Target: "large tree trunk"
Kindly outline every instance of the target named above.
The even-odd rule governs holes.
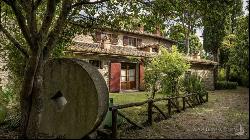
[[[21,122],[20,130],[23,137],[24,138],[26,138],[27,134],[27,129],[31,122],[30,121],[30,115],[31,109],[35,109],[39,111],[39,108],[41,111],[41,106],[38,104],[41,104],[40,95],[42,84],[43,79],[42,78],[42,71],[44,62],[43,57],[39,54],[41,54],[41,51],[40,51],[30,57],[25,71],[25,75],[22,89],[20,93],[21,116]],[[37,131],[36,130],[37,127],[38,129],[38,125],[33,127],[34,128],[31,132]]]
[[[214,72],[213,70],[214,76],[214,88],[216,83],[217,82],[218,76],[218,69],[219,65],[216,65],[214,68]],[[219,49],[218,49],[214,51],[213,54],[213,58],[215,62],[219,62]]]
[[[226,68],[226,81],[229,81],[230,77],[230,65],[227,65]]]
[[[189,56],[190,54],[190,46],[189,48],[190,44],[189,35],[190,37],[189,33],[190,35],[189,30],[188,28],[187,34],[185,40],[186,38],[186,45],[185,43],[186,51],[186,55]]]
[[[45,61],[43,58],[43,56],[41,56],[39,62],[37,69],[36,75],[35,76],[33,88],[31,98],[32,96],[32,104],[30,112],[29,111],[30,115],[28,122],[28,125],[26,131],[26,133],[29,138],[33,138],[37,139],[39,134],[38,135],[38,131],[40,124],[41,114],[43,106],[43,103],[41,93],[43,82],[43,72]]]

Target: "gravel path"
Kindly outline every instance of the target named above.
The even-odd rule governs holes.
[[[244,139],[249,138],[249,89],[240,87],[235,90],[218,90],[213,92],[209,92],[209,101],[203,105],[197,106],[194,108],[189,108],[185,111],[174,115],[169,119],[158,122],[153,123],[152,127],[147,127],[143,129],[139,130],[120,130],[119,138],[128,139],[183,139],[181,138],[190,139],[229,139]]]

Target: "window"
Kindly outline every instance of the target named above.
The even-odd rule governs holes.
[[[142,39],[140,39],[133,37],[124,36],[123,39],[123,45],[126,46],[127,45],[137,47],[137,46],[141,46],[142,42]]]
[[[126,69],[121,69],[121,82],[123,82],[127,81],[126,79],[127,75],[126,77],[127,73],[126,75]]]
[[[160,49],[156,48],[152,48],[152,52],[154,52],[158,53],[158,50]]]
[[[89,60],[89,63],[98,68],[98,69],[102,69],[103,67],[102,66],[102,62],[98,60]]]
[[[135,69],[129,69],[129,81],[135,81]]]
[[[128,45],[132,46],[136,46],[136,38],[128,37]]]

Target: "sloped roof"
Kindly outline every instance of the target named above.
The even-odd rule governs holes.
[[[144,57],[153,57],[157,55],[157,53],[153,52],[147,52],[138,50],[135,48],[124,47],[116,45],[111,45],[110,49],[103,49],[99,43],[89,43],[75,42],[75,43],[68,47],[67,46],[66,52],[80,53],[83,54],[91,53],[95,54],[114,55],[125,56]],[[196,64],[211,65],[218,65],[218,62],[213,61],[209,60],[201,59],[194,59],[189,57],[185,57],[186,60],[192,64]]]
[[[203,59],[195,59],[187,57],[185,57],[186,60],[192,64],[199,64],[212,65],[218,65],[219,63],[214,61]]]
[[[131,48],[114,45],[111,45],[110,49],[105,49],[100,47],[102,46],[98,43],[87,43],[75,42],[75,43],[67,48],[66,51],[72,52],[83,53],[94,53],[99,54],[116,55],[127,56],[144,57],[151,57],[155,55],[157,54],[155,53],[151,53],[143,51],[138,50],[134,48]]]
[[[98,30],[104,31],[119,32],[121,32],[127,34],[132,34],[141,36],[145,36],[154,38],[164,40],[172,43],[175,44],[178,42],[176,41],[172,40],[165,37],[150,33],[144,32],[146,31],[142,32],[135,30],[128,31],[128,30],[121,29],[117,30],[119,29],[105,28],[100,29]]]

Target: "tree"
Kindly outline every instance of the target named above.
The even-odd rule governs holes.
[[[195,28],[200,27],[201,25],[201,15],[199,7],[200,3],[200,1],[198,0],[194,1],[190,0],[178,0],[176,1],[172,1],[172,5],[174,6],[174,10],[176,14],[176,17],[175,21],[181,24],[185,30],[184,29],[185,40],[184,45],[185,43],[185,53],[188,55],[190,55],[190,36],[195,33]]]
[[[219,62],[221,66],[222,67],[226,69],[226,80],[229,81],[230,69],[231,65],[229,61],[230,58],[236,46],[236,35],[234,34],[230,34],[226,36],[225,36],[223,40],[222,45],[220,48],[220,62]]]
[[[230,8],[231,8],[234,2],[234,0],[222,1],[216,1],[203,0],[201,3],[200,7],[202,15],[202,23],[204,28],[203,33],[203,47],[205,51],[212,54],[213,56],[213,60],[217,62],[219,62],[219,49],[222,44],[223,39],[226,35],[226,26],[227,16],[230,12]],[[214,83],[216,83],[218,75],[218,65],[214,70]]]
[[[178,42],[177,46],[179,51],[183,53],[185,53],[185,33],[187,29],[180,25],[181,24],[177,24],[175,25],[170,27],[169,32],[169,37],[174,40],[178,41]],[[189,43],[189,49],[190,54],[195,53],[197,53],[201,51],[202,47],[202,45],[197,35],[193,34],[190,34]]]
[[[235,37],[236,35],[235,42],[235,46],[231,49],[230,50],[228,62],[228,64],[230,67],[230,76],[229,80],[236,81],[240,84],[239,85],[249,86],[249,15],[245,16],[242,16],[237,18],[237,25],[235,29]]]
[[[195,28],[201,26],[201,21],[199,7],[200,1],[184,0],[174,0],[166,1],[160,0],[157,0],[149,2],[151,4],[148,9],[149,15],[146,16],[144,22],[148,23],[146,29],[152,32],[155,28],[155,27],[159,25],[160,26],[162,31],[166,28],[171,28],[172,24],[173,25],[183,26],[180,28],[185,29],[182,33],[184,34],[184,40],[185,52],[188,56],[190,52],[190,36],[195,33]]]
[[[13,20],[4,24],[0,21],[0,32],[12,43],[15,48],[19,50],[26,59],[27,61],[24,73],[24,79],[22,83],[22,88],[20,92],[21,120],[21,129],[23,136],[26,136],[28,132],[32,137],[37,137],[37,132],[39,125],[40,114],[42,107],[41,90],[43,82],[43,69],[46,62],[51,56],[53,50],[57,47],[57,43],[68,24],[69,23],[75,23],[81,25],[82,28],[89,29],[94,26],[98,27],[102,26],[102,22],[107,20],[112,14],[104,12],[106,11],[112,11],[108,8],[112,9],[117,8],[116,4],[120,2],[115,1],[101,0],[96,1],[82,0],[51,0],[47,1],[37,0],[1,0],[1,7],[6,7],[10,12],[4,12],[8,20],[10,16]],[[10,30],[8,24],[18,25],[17,28],[20,33],[19,39],[16,37],[17,33]],[[128,5],[135,1],[124,1],[119,3],[124,3]],[[35,114],[30,114],[31,110],[35,105]],[[31,120],[31,115],[35,115],[34,120]],[[109,25],[113,22],[104,22]],[[95,14],[99,15],[96,19]],[[1,11],[2,16],[3,11]],[[78,14],[82,12],[83,14]]]

